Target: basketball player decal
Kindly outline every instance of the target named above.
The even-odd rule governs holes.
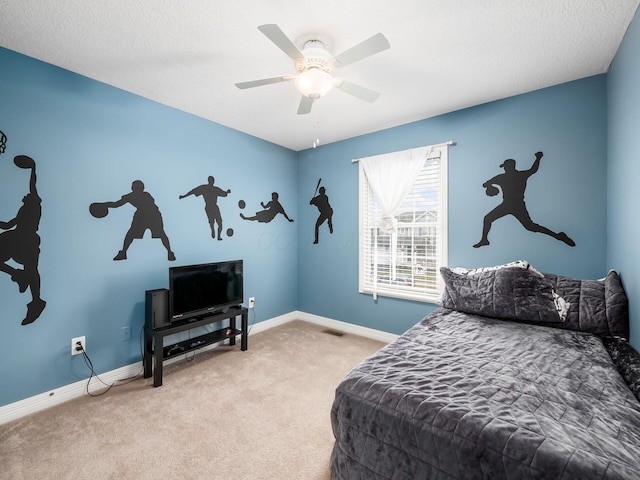
[[[522,225],[528,231],[546,234],[573,247],[576,243],[563,232],[557,233],[543,226],[533,222],[527,209],[524,198],[528,178],[538,171],[543,153],[537,152],[532,166],[527,170],[517,170],[515,159],[507,159],[499,166],[506,171],[482,183],[488,196],[496,196],[502,191],[503,201],[497,206],[484,216],[482,238],[473,248],[478,248],[490,244],[488,237],[493,222],[507,215],[513,215]]]
[[[19,292],[24,293],[29,288],[32,300],[27,306],[27,312],[21,324],[26,325],[34,322],[41,315],[47,303],[40,297],[41,281],[39,272],[40,238],[38,232],[41,215],[41,199],[38,194],[36,186],[37,181],[35,160],[22,154],[14,157],[13,163],[16,167],[30,171],[29,191],[23,198],[21,206],[13,219],[0,222],[0,270],[10,276],[11,280],[17,284]],[[0,155],[6,151],[7,138],[4,133],[0,132]],[[23,268],[15,268],[8,263],[12,260]]]
[[[145,191],[143,182],[139,180],[134,180],[131,186],[131,192],[124,195],[118,200],[111,202],[93,203],[89,206],[89,210],[92,216],[96,218],[103,218],[107,216],[110,208],[117,208],[128,203],[136,208],[131,225],[125,236],[122,248],[113,259],[115,261],[127,259],[127,251],[134,239],[142,239],[147,229],[150,230],[153,238],[160,238],[167,251],[167,257],[169,261],[175,261],[175,255],[171,250],[169,240],[164,230],[163,220],[159,209],[155,203],[154,199],[149,193]]]

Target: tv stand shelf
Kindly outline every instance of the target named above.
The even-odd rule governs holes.
[[[248,347],[248,309],[241,306],[229,308],[228,312],[199,317],[181,322],[175,322],[168,326],[157,328],[145,325],[144,332],[144,341],[145,345],[143,358],[144,372],[144,379],[153,376],[153,387],[162,386],[163,364],[164,360],[229,339],[229,345],[235,345],[237,335],[241,335],[241,350],[245,351]],[[196,337],[165,346],[164,337],[224,320],[229,320],[228,326]],[[237,316],[241,316],[241,329],[237,328]]]

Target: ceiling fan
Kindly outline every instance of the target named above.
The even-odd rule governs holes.
[[[276,24],[267,24],[257,27],[261,32],[294,61],[297,75],[285,75],[234,84],[240,89],[244,89],[293,80],[296,87],[302,94],[297,114],[310,114],[312,103],[333,88],[337,88],[353,96],[370,103],[375,101],[379,97],[380,93],[354,83],[332,76],[331,72],[335,69],[358,61],[390,48],[389,42],[382,33],[378,33],[359,43],[336,56],[332,56],[326,49],[322,41],[315,39],[306,41],[301,52]]]

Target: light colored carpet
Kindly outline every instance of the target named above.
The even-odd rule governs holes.
[[[334,440],[330,423],[330,410],[336,386],[351,368],[383,346],[381,342],[349,334],[337,336],[325,332],[324,327],[299,320],[249,336],[249,350],[241,352],[238,344],[234,347],[223,346],[212,351],[197,353],[190,362],[182,361],[165,366],[163,387],[153,388],[151,380],[140,378],[129,384],[117,387],[100,397],[83,397],[0,426],[0,478],[5,479],[265,479],[295,479],[316,480],[329,479],[329,459]]]

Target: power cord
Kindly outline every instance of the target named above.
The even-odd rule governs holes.
[[[90,371],[90,376],[87,382],[86,387],[87,395],[94,397],[102,396],[111,390],[111,388],[125,385],[132,382],[136,379],[143,373],[144,367],[141,367],[140,371],[134,375],[123,379],[119,379],[110,384],[103,381],[96,372],[90,358],[82,345],[79,345],[79,347],[86,365]],[[103,391],[99,393],[92,393],[89,389],[90,384],[93,377],[94,377],[107,388]],[[142,359],[143,353],[142,337],[144,326],[140,330],[139,342],[141,357]]]
[[[254,326],[256,321],[256,317],[255,306],[251,309],[253,312],[253,322],[250,322],[248,326],[247,335],[248,337],[251,332],[252,327]]]

